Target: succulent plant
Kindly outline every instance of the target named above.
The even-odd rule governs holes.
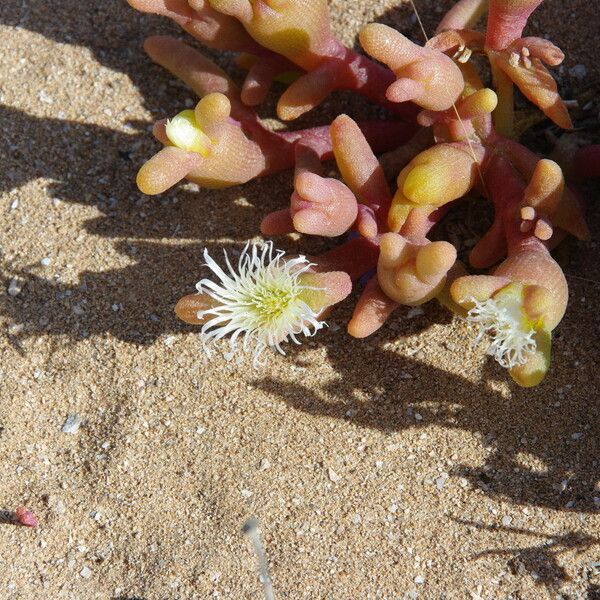
[[[488,351],[520,386],[538,385],[549,369],[552,332],[565,314],[568,297],[567,280],[550,252],[568,233],[585,240],[589,235],[578,195],[567,185],[561,166],[534,153],[514,139],[514,86],[560,128],[572,128],[568,110],[548,69],[563,61],[563,52],[546,39],[521,36],[529,17],[543,0],[459,0],[442,20],[434,36],[421,47],[387,25],[367,23],[358,36],[366,55],[345,47],[332,33],[326,0],[128,0],[135,9],[167,16],[207,47],[238,52],[237,63],[248,71],[240,90],[216,64],[182,42],[168,37],[151,37],[144,46],[151,58],[189,85],[200,98],[196,107],[155,125],[154,135],[165,146],[139,171],[138,184],[143,193],[158,194],[185,178],[205,187],[233,186],[289,167],[296,170],[288,205],[263,217],[261,233],[272,237],[292,232],[342,238],[340,245],[316,257],[286,257],[269,243],[246,248],[236,268],[221,269],[207,253],[204,259],[219,281],[201,280],[197,294],[184,297],[175,312],[188,323],[200,324],[207,343],[229,335],[232,352],[241,336],[243,347],[254,346],[255,362],[267,346],[282,351],[281,342],[317,332],[326,311],[349,294],[353,285],[364,285],[348,327],[351,336],[366,337],[381,327],[399,305],[416,306],[435,299],[478,327],[477,339],[488,341]],[[335,89],[354,90],[386,110],[386,120],[358,122],[341,113],[329,126],[296,131],[271,131],[262,124],[255,110],[276,80],[287,85],[277,104],[277,117],[289,122],[317,106]],[[453,244],[428,238],[432,227],[468,195],[492,203],[495,219],[470,252],[468,266],[462,263]],[[580,149],[566,171],[575,179],[600,175],[598,146]],[[476,54],[487,59],[494,89],[486,87],[473,59]],[[322,161],[334,158],[341,178],[323,176]],[[487,12],[485,32],[473,29]]]

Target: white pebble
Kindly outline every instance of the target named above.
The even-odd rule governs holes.
[[[8,293],[9,295],[15,297],[21,292],[23,283],[20,279],[16,278],[12,278],[9,284],[8,289]]]
[[[513,520],[511,516],[507,515],[502,518],[502,525],[506,526],[510,526]]]
[[[57,499],[52,502],[52,506],[51,507],[54,512],[58,515],[60,515],[65,514],[66,510],[66,506],[64,502],[60,499]]]
[[[262,459],[260,463],[259,468],[261,471],[268,470],[266,469],[270,468],[271,464],[269,460],[265,458],[266,459]]]
[[[66,419],[62,427],[61,432],[69,434],[75,434],[79,429],[82,422],[82,418],[76,414],[69,414]]]
[[[40,262],[42,266],[46,267],[50,265],[51,263],[51,258],[49,257],[44,257]]]
[[[425,577],[421,575],[417,575],[414,579],[414,583],[420,585],[425,583]]]
[[[23,332],[24,328],[24,324],[20,323],[10,323],[7,328],[8,332],[8,334],[14,336],[18,335]]]
[[[47,104],[51,104],[55,101],[53,99],[45,90],[41,90],[38,95],[39,100],[44,103]]]
[[[253,492],[249,490],[245,489],[243,489],[242,491],[241,489],[241,494],[244,498],[249,499],[253,494]]]
[[[82,578],[88,579],[92,576],[92,572],[90,568],[88,566],[84,566],[81,570],[79,574]]]
[[[330,467],[329,469],[328,467],[328,476],[331,481],[335,483],[336,482],[340,481],[341,477]]]
[[[419,413],[418,412],[414,414],[414,416],[415,420],[420,421],[424,420],[423,419],[423,416]]]

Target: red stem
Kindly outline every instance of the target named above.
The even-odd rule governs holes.
[[[379,245],[362,237],[358,237],[349,240],[315,258],[319,266],[319,270],[326,271],[343,271],[349,274],[353,282],[356,281],[365,274],[376,268],[379,255]]]
[[[490,50],[499,51],[503,50],[515,40],[521,37],[522,32],[526,25],[529,17],[536,8],[540,5],[543,0],[490,0],[489,5],[485,47]]]
[[[291,132],[274,132],[267,130],[257,121],[245,121],[241,124],[244,129],[261,148],[267,160],[267,166],[261,176],[295,167],[295,143],[299,142],[316,152],[321,160],[328,160],[333,157],[332,144],[328,125]],[[357,123],[375,153],[385,152],[406,142],[414,133],[416,127],[399,121],[366,121]]]

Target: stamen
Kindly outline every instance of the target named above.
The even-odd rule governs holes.
[[[481,303],[471,297],[474,307],[468,312],[467,321],[478,324],[479,330],[475,343],[479,343],[486,334],[492,338],[487,351],[503,367],[510,368],[527,363],[530,354],[536,351],[535,331],[533,328],[526,330],[523,326],[523,315],[520,300],[511,294],[496,298],[491,298]]]
[[[464,64],[468,62],[471,57],[472,53],[471,49],[467,47],[464,47],[457,58],[458,63]]]
[[[529,57],[530,57],[530,52],[528,48],[524,46],[521,50],[521,58],[523,62],[523,64],[527,69],[531,68],[532,64],[532,63]]]
[[[519,64],[520,56],[517,52],[511,52],[509,59],[509,63],[512,67],[516,68]]]

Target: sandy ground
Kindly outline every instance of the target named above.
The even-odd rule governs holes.
[[[139,46],[146,35],[177,30],[159,19],[138,15],[119,0],[101,2],[9,0],[0,6],[0,197],[3,294],[1,298],[0,510],[24,504],[36,511],[42,525],[35,530],[0,523],[0,599],[262,599],[256,556],[240,528],[251,516],[259,519],[278,598],[349,599],[450,598],[600,598],[599,313],[594,311],[600,280],[600,250],[597,243],[569,243],[560,253],[572,288],[568,314],[556,332],[553,371],[539,389],[516,389],[503,371],[470,344],[474,332],[433,304],[411,319],[404,309],[376,335],[365,341],[352,340],[344,331],[354,300],[345,302],[330,317],[330,329],[259,371],[221,359],[205,362],[196,333],[173,318],[172,306],[201,277],[201,250],[238,249],[256,235],[262,215],[287,201],[289,173],[217,193],[183,186],[156,199],[144,197],[134,187],[135,172],[157,146],[148,133],[152,122],[193,103],[189,92],[146,58]],[[593,2],[548,0],[532,22],[531,33],[549,31],[568,53],[560,82],[568,97],[598,100],[597,39],[598,11]],[[337,33],[352,44],[360,23],[379,18],[419,37],[409,9],[388,0],[331,3]],[[430,32],[449,2],[419,2]],[[339,95],[307,121],[319,122],[328,111],[352,109]],[[280,241],[285,248],[322,249],[322,241]],[[63,422],[73,413],[84,420],[76,433],[62,433]],[[597,237],[600,218],[597,203],[591,207],[590,226]],[[22,289],[15,297],[5,293],[13,277]],[[578,63],[588,68],[583,78],[569,72]]]

